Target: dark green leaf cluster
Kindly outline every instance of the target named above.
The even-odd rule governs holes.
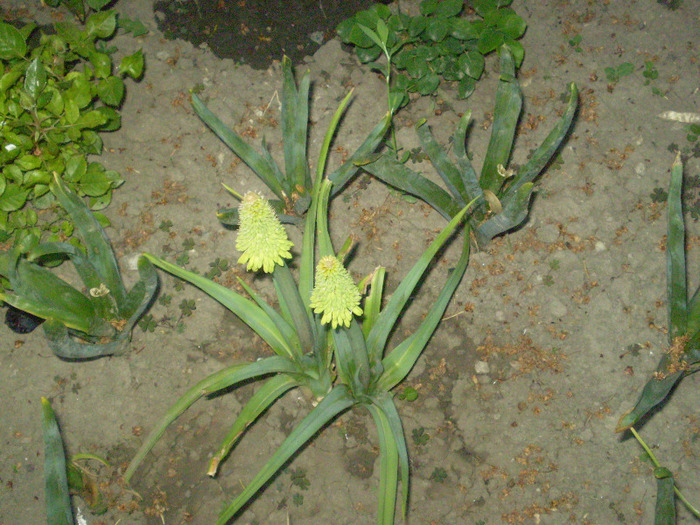
[[[500,49],[501,75],[497,90],[491,135],[480,176],[473,167],[465,146],[469,126],[470,114],[464,114],[452,139],[455,162],[450,159],[445,148],[437,143],[425,121],[418,122],[416,129],[424,151],[445,185],[445,189],[410,168],[391,155],[371,156],[362,164],[363,169],[388,184],[425,201],[446,218],[451,218],[472,200],[478,202],[475,211],[469,218],[477,244],[482,247],[495,237],[520,225],[527,217],[534,182],[553,159],[572,124],[578,104],[578,90],[572,82],[568,88],[566,108],[560,119],[543,142],[530,156],[527,162],[517,170],[509,168],[518,123],[522,109],[522,94],[515,75],[514,59],[507,45]]]
[[[463,16],[464,0],[423,0],[420,5],[420,15],[416,16],[393,12],[386,6],[379,4],[357,14],[339,25],[336,32],[343,42],[353,45],[359,59],[364,63],[377,61],[384,51],[372,36],[372,31],[385,43],[398,74],[394,75],[390,91],[403,95],[403,102],[408,101],[406,93],[413,92],[428,96],[435,93],[441,81],[457,82],[459,97],[464,98],[470,96],[484,69],[484,56],[504,45],[508,46],[519,68],[524,55],[524,47],[517,41],[525,33],[526,23],[509,5],[512,0],[472,0],[471,6],[477,19],[469,20]],[[387,65],[378,63],[377,68],[388,78],[390,72],[381,70]]]
[[[112,190],[124,182],[115,171],[107,170],[98,162],[88,162],[88,155],[99,155],[103,147],[99,132],[112,131],[120,128],[120,116],[117,111],[123,101],[125,89],[123,77],[139,78],[143,71],[143,54],[139,51],[122,59],[117,74],[113,73],[112,57],[97,48],[96,43],[112,36],[116,28],[116,14],[108,11],[91,14],[83,26],[63,22],[54,24],[55,34],[47,34],[32,23],[19,28],[0,22],[0,137],[4,146],[0,151],[0,241],[6,239],[14,232],[39,234],[47,225],[40,225],[36,210],[54,207],[56,200],[48,188],[53,174],[58,174],[67,185],[81,196],[88,196],[91,209],[102,209],[110,203]],[[71,233],[54,228],[57,237]],[[29,39],[37,30],[41,33],[38,39]]]
[[[158,286],[157,273],[146,259],[140,259],[138,265],[140,280],[128,291],[122,280],[117,261],[108,238],[97,220],[82,200],[55,175],[49,188],[74,223],[84,249],[62,242],[39,242],[38,236],[27,234],[9,250],[0,254],[0,300],[45,320],[43,327],[50,347],[58,356],[70,359],[90,358],[121,353],[127,348],[134,325],[150,305]],[[48,267],[69,259],[82,283],[85,293],[57,276]]]

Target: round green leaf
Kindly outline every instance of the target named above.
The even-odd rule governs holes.
[[[508,37],[512,39],[517,39],[524,35],[527,26],[526,22],[511,9],[509,8],[505,8],[497,11],[498,17],[496,22],[499,29],[501,31]]]
[[[480,38],[477,46],[478,50],[481,54],[485,55],[495,50],[503,44],[505,40],[505,36],[501,32],[492,28],[490,29],[486,29]]]
[[[137,52],[123,58],[120,63],[119,69],[120,73],[125,74],[136,80],[141,77],[144,67],[144,57],[142,51],[138,50]]]
[[[474,40],[479,38],[479,32],[476,28],[474,23],[461,18],[451,20],[451,30],[450,34],[455,38],[462,40]]]
[[[514,62],[516,68],[520,68],[524,58],[525,51],[523,45],[519,41],[513,40],[508,40],[504,43],[509,49],[513,56]]]
[[[468,76],[461,79],[458,85],[458,94],[459,98],[463,99],[467,98],[472,95],[475,89],[476,85],[476,80]]]
[[[27,51],[25,40],[19,30],[10,24],[0,23],[0,59],[9,60],[16,58],[24,57]]]
[[[102,81],[98,84],[97,93],[101,101],[110,106],[117,107],[121,104],[124,96],[124,84],[121,78],[113,76]]]
[[[443,40],[451,28],[451,24],[444,18],[431,18],[427,20],[425,34],[429,39],[435,42],[439,42]]]
[[[430,73],[419,79],[416,83],[416,90],[422,95],[430,95],[436,92],[439,83],[439,78],[435,73]]]
[[[113,34],[116,28],[116,14],[111,11],[107,11],[103,12],[97,12],[90,15],[86,21],[85,28],[91,40],[98,38],[108,38]]]
[[[18,210],[25,204],[29,191],[16,184],[7,184],[4,191],[0,197],[0,210],[8,212]]]
[[[46,86],[47,80],[47,73],[43,65],[39,60],[35,58],[28,67],[26,71],[24,83],[24,88],[29,95],[34,99],[36,99]]]
[[[94,69],[94,73],[96,77],[102,79],[106,78],[111,74],[112,70],[112,62],[110,56],[104,53],[96,52],[92,52],[89,57],[89,62],[93,65]]]
[[[484,56],[480,53],[476,51],[468,51],[460,56],[458,63],[459,69],[467,76],[477,80],[480,78],[484,70],[485,64]]]

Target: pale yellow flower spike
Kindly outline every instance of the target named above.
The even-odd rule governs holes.
[[[247,264],[246,269],[250,271],[258,271],[261,267],[265,273],[272,273],[276,264],[284,265],[283,259],[291,258],[290,248],[294,245],[288,238],[286,232],[269,203],[256,192],[246,192],[239,207],[239,230],[236,242],[236,249],[244,253],[238,260],[238,264]]]
[[[327,256],[320,259],[316,269],[315,285],[310,298],[310,307],[318,314],[322,315],[321,324],[330,324],[334,329],[339,326],[349,327],[353,315],[361,315],[363,310],[359,307],[361,296],[348,271],[344,268],[341,262],[334,256]]]

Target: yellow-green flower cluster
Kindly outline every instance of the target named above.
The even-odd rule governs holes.
[[[246,192],[239,208],[239,230],[236,243],[236,249],[244,253],[237,261],[241,264],[247,264],[246,268],[250,271],[258,271],[261,267],[265,273],[272,273],[276,264],[284,265],[283,258],[292,258],[289,249],[294,245],[288,238],[286,232],[269,203],[256,192]]]
[[[335,256],[324,256],[319,262],[316,269],[315,284],[310,300],[310,307],[318,314],[322,315],[321,323],[326,324],[330,323],[334,330],[338,325],[349,327],[353,315],[362,315],[362,310],[359,305],[361,296],[349,273]]]

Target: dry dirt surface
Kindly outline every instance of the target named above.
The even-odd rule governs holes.
[[[651,198],[667,186],[676,149],[685,151],[690,287],[698,286],[698,225],[692,213],[700,191],[700,153],[687,138],[687,125],[657,117],[662,111],[700,112],[700,1],[682,0],[674,7],[651,0],[516,0],[512,6],[529,24],[523,43],[527,54],[519,76],[526,101],[513,162],[521,163],[555,123],[567,82],[576,81],[582,97],[576,125],[556,161],[543,176],[526,225],[472,256],[469,269],[432,341],[398,393],[411,386],[419,393],[415,401],[396,399],[405,427],[412,468],[409,524],[597,524],[652,524],[656,489],[651,467],[635,441],[614,433],[617,420],[631,406],[667,346],[665,292],[665,205]],[[158,419],[188,387],[223,366],[267,354],[259,338],[204,294],[161,273],[161,298],[153,307],[154,331],[136,328],[129,354],[88,362],[65,362],[51,355],[40,330],[20,336],[1,326],[0,381],[1,416],[0,525],[44,523],[40,395],[49,397],[58,416],[69,453],[92,453],[108,459],[111,469],[89,461],[110,504],[106,515],[92,516],[80,498],[75,499],[76,513],[89,525],[211,524],[311,406],[294,390],[249,430],[214,480],[206,476],[207,463],[255,384],[197,403],[168,430],[125,489],[117,477]],[[257,147],[265,135],[275,158],[282,158],[279,97],[282,72],[278,61],[264,71],[218,58],[206,47],[164,38],[157,29],[151,2],[120,0],[115,9],[143,22],[151,31],[140,38],[120,34],[114,41],[121,56],[142,47],[148,66],[142,82],[129,84],[121,131],[106,135],[103,163],[126,179],[106,212],[114,226],[108,229],[128,282],[135,280],[134,257],[146,250],[207,273],[218,257],[232,263],[217,279],[234,287],[239,276],[270,297],[270,282],[246,274],[236,264],[235,233],[220,226],[214,211],[236,203],[220,185],[265,191],[263,185],[199,120],[188,103],[189,90],[197,87],[213,111]],[[244,525],[354,525],[375,523],[379,447],[369,415],[358,410],[342,416],[311,442],[236,519]],[[349,270],[358,278],[380,264],[387,267],[389,294],[445,221],[427,206],[410,200],[363,174],[332,203],[331,226],[336,240],[356,233],[360,245]],[[363,139],[386,109],[383,81],[332,39],[298,66],[310,70],[313,85],[309,148],[315,153],[339,99],[354,87],[354,99],[335,140],[331,164],[338,165]],[[692,501],[700,501],[700,417],[697,402],[700,374],[685,378],[664,408],[648,420],[640,431]],[[478,167],[486,149],[498,75],[496,58],[487,59],[487,73],[470,99],[461,102],[448,86],[437,99],[418,99],[398,115],[398,142],[408,150],[419,146],[412,124],[426,117],[441,144],[447,144],[461,113],[471,109],[474,120],[468,146]],[[409,333],[429,306],[456,254],[448,249],[404,316],[396,337]],[[21,6],[45,21],[52,16],[49,9],[1,0],[6,13]],[[634,73],[610,83],[604,68],[633,63]],[[681,505],[678,524],[698,523]],[[643,76],[647,62],[659,72],[655,80]],[[412,166],[435,177],[428,162]]]

